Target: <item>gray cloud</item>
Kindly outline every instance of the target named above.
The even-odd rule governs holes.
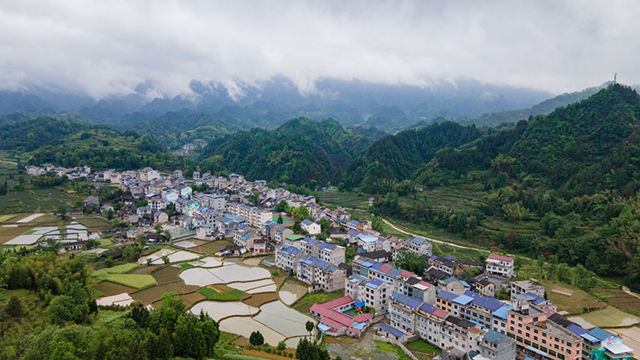
[[[354,78],[375,82],[427,85],[434,82],[470,78],[485,82],[530,87],[556,92],[576,90],[608,81],[616,70],[624,83],[640,83],[640,67],[636,66],[640,48],[640,23],[634,17],[640,13],[640,3],[633,1],[446,1],[411,1],[399,2],[365,1],[307,2],[299,1],[118,1],[70,0],[59,2],[39,0],[0,1],[0,87],[12,89],[24,89],[31,86],[49,87],[100,97],[131,92],[137,84],[150,79],[156,86],[155,96],[170,96],[187,92],[190,80],[219,81],[232,88],[235,81],[251,82],[281,74],[295,81],[302,91],[313,91],[313,80],[323,77]]]

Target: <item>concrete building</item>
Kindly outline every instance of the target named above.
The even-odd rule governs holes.
[[[371,323],[373,315],[369,313],[359,314],[355,316],[350,316],[344,313],[354,309],[356,301],[348,296],[343,297],[323,304],[313,304],[310,309],[310,315],[319,321],[317,328],[326,335],[333,336],[340,336],[345,335],[353,337],[360,337],[361,333],[364,332]]]
[[[424,238],[418,237],[413,238],[408,238],[405,243],[405,246],[411,250],[411,251],[427,257],[432,257],[432,244]]]
[[[311,235],[317,235],[321,233],[321,228],[320,224],[311,221],[307,219],[304,219],[300,224],[301,228],[305,231]]]
[[[489,360],[495,360],[516,359],[516,348],[515,341],[506,335],[490,330],[484,334],[480,343],[479,350],[480,354],[485,358]]]
[[[349,296],[355,300],[363,302],[365,306],[375,309],[376,313],[387,312],[388,310],[388,300],[390,295],[393,291],[393,284],[388,281],[380,279],[372,279],[359,275],[352,275],[345,279],[345,295]]]
[[[538,358],[542,357],[548,359],[571,360],[578,360],[582,358],[582,352],[583,338],[564,328],[564,327],[549,319],[547,312],[531,304],[524,304],[521,306],[515,306],[509,312],[507,335],[516,340],[516,349],[520,356],[532,356]]]
[[[501,276],[507,278],[513,277],[514,273],[514,260],[512,257],[490,254],[486,261],[486,271],[488,274]]]
[[[297,270],[297,261],[305,257],[305,253],[301,250],[292,246],[283,245],[275,247],[275,263],[276,267],[281,268],[287,271],[295,274]]]
[[[341,246],[338,246],[326,243],[321,243],[318,248],[318,253],[319,251],[318,257],[323,260],[335,265],[341,264],[345,262],[345,248]]]
[[[545,293],[545,288],[536,281],[532,280],[524,280],[520,281],[515,281],[511,282],[511,298],[517,295],[523,294],[530,293],[534,294],[540,297],[544,297]]]

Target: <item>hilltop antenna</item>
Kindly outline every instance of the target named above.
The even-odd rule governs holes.
[[[614,78],[613,83],[616,84],[617,84],[617,72],[614,73]]]

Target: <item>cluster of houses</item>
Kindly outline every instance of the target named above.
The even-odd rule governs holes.
[[[319,246],[308,238],[290,240],[302,246],[283,245],[276,248],[276,265],[291,272],[302,281],[308,280],[309,268],[313,270],[317,283],[309,291],[333,291],[344,288],[345,297],[323,304],[314,304],[309,311],[319,322],[318,328],[327,335],[338,336],[345,335],[357,337],[373,323],[373,314],[382,315],[389,321],[379,323],[376,328],[378,334],[402,343],[423,339],[443,349],[448,357],[453,359],[498,360],[523,358],[540,359],[633,359],[633,350],[622,343],[621,339],[599,328],[588,331],[557,312],[557,305],[544,298],[544,288],[534,280],[511,281],[514,269],[514,258],[491,254],[484,264],[456,260],[452,257],[443,258],[427,254],[429,267],[422,277],[408,271],[395,268],[374,252],[357,255],[350,266],[339,263],[341,258],[336,257],[333,261],[321,260],[307,249]],[[499,301],[494,296],[496,289],[509,288],[511,297],[509,301]],[[474,278],[462,276],[469,268],[481,268],[484,272]],[[424,244],[424,239],[412,239],[413,244]],[[412,251],[420,252],[420,247],[404,246]],[[340,278],[345,279],[341,285],[335,283]],[[324,273],[325,268],[331,270],[332,274]]]
[[[324,304],[314,304],[309,311],[319,322],[318,327],[325,335],[358,337],[375,322],[374,317],[381,316],[388,321],[379,323],[375,329],[378,334],[402,343],[421,338],[437,346],[453,359],[494,360],[509,360],[519,358],[572,360],[585,359],[632,359],[633,351],[618,338],[599,327],[588,331],[564,317],[553,302],[545,299],[545,288],[534,280],[511,281],[514,276],[514,258],[490,254],[484,264],[433,255],[431,242],[421,237],[402,239],[386,237],[373,229],[369,220],[355,221],[343,208],[331,209],[317,204],[315,197],[295,194],[281,188],[268,188],[262,179],[248,184],[241,175],[232,174],[228,177],[217,177],[207,173],[194,172],[191,180],[185,179],[179,169],[167,176],[149,168],[136,171],[117,172],[109,170],[92,174],[89,167],[69,169],[50,166],[40,167],[28,166],[27,173],[37,176],[51,171],[59,176],[84,176],[94,181],[111,182],[126,191],[125,205],[118,214],[122,220],[144,225],[168,222],[167,209],[173,204],[176,224],[184,229],[187,234],[203,239],[225,238],[233,239],[234,245],[225,251],[234,253],[275,251],[275,264],[308,286],[308,291],[344,292],[345,296]],[[275,205],[284,200],[291,207],[307,206],[312,220],[303,220],[300,225],[306,235],[294,234],[291,221],[273,221],[282,219],[282,214],[274,214]],[[401,251],[413,252],[425,258],[427,267],[420,276],[391,265]],[[345,248],[334,241],[327,242],[316,238],[322,231],[319,221],[324,219],[331,224],[331,238],[357,250],[354,258],[347,261]],[[85,206],[104,211],[97,197],[87,197]],[[503,288],[509,290],[510,300],[500,301],[495,297]],[[208,184],[207,192],[193,192],[191,185]],[[131,227],[127,233],[129,240],[141,231],[139,227]],[[135,199],[147,199],[147,206],[135,207]]]

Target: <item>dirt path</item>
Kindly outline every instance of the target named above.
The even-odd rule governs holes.
[[[383,222],[397,231],[402,233],[408,235],[415,237],[420,237],[432,242],[440,244],[445,244],[454,247],[464,249],[468,249],[475,250],[483,252],[490,253],[491,251],[474,247],[470,247],[457,244],[445,241],[435,239],[405,231],[394,224],[385,219],[381,217],[380,218]]]

